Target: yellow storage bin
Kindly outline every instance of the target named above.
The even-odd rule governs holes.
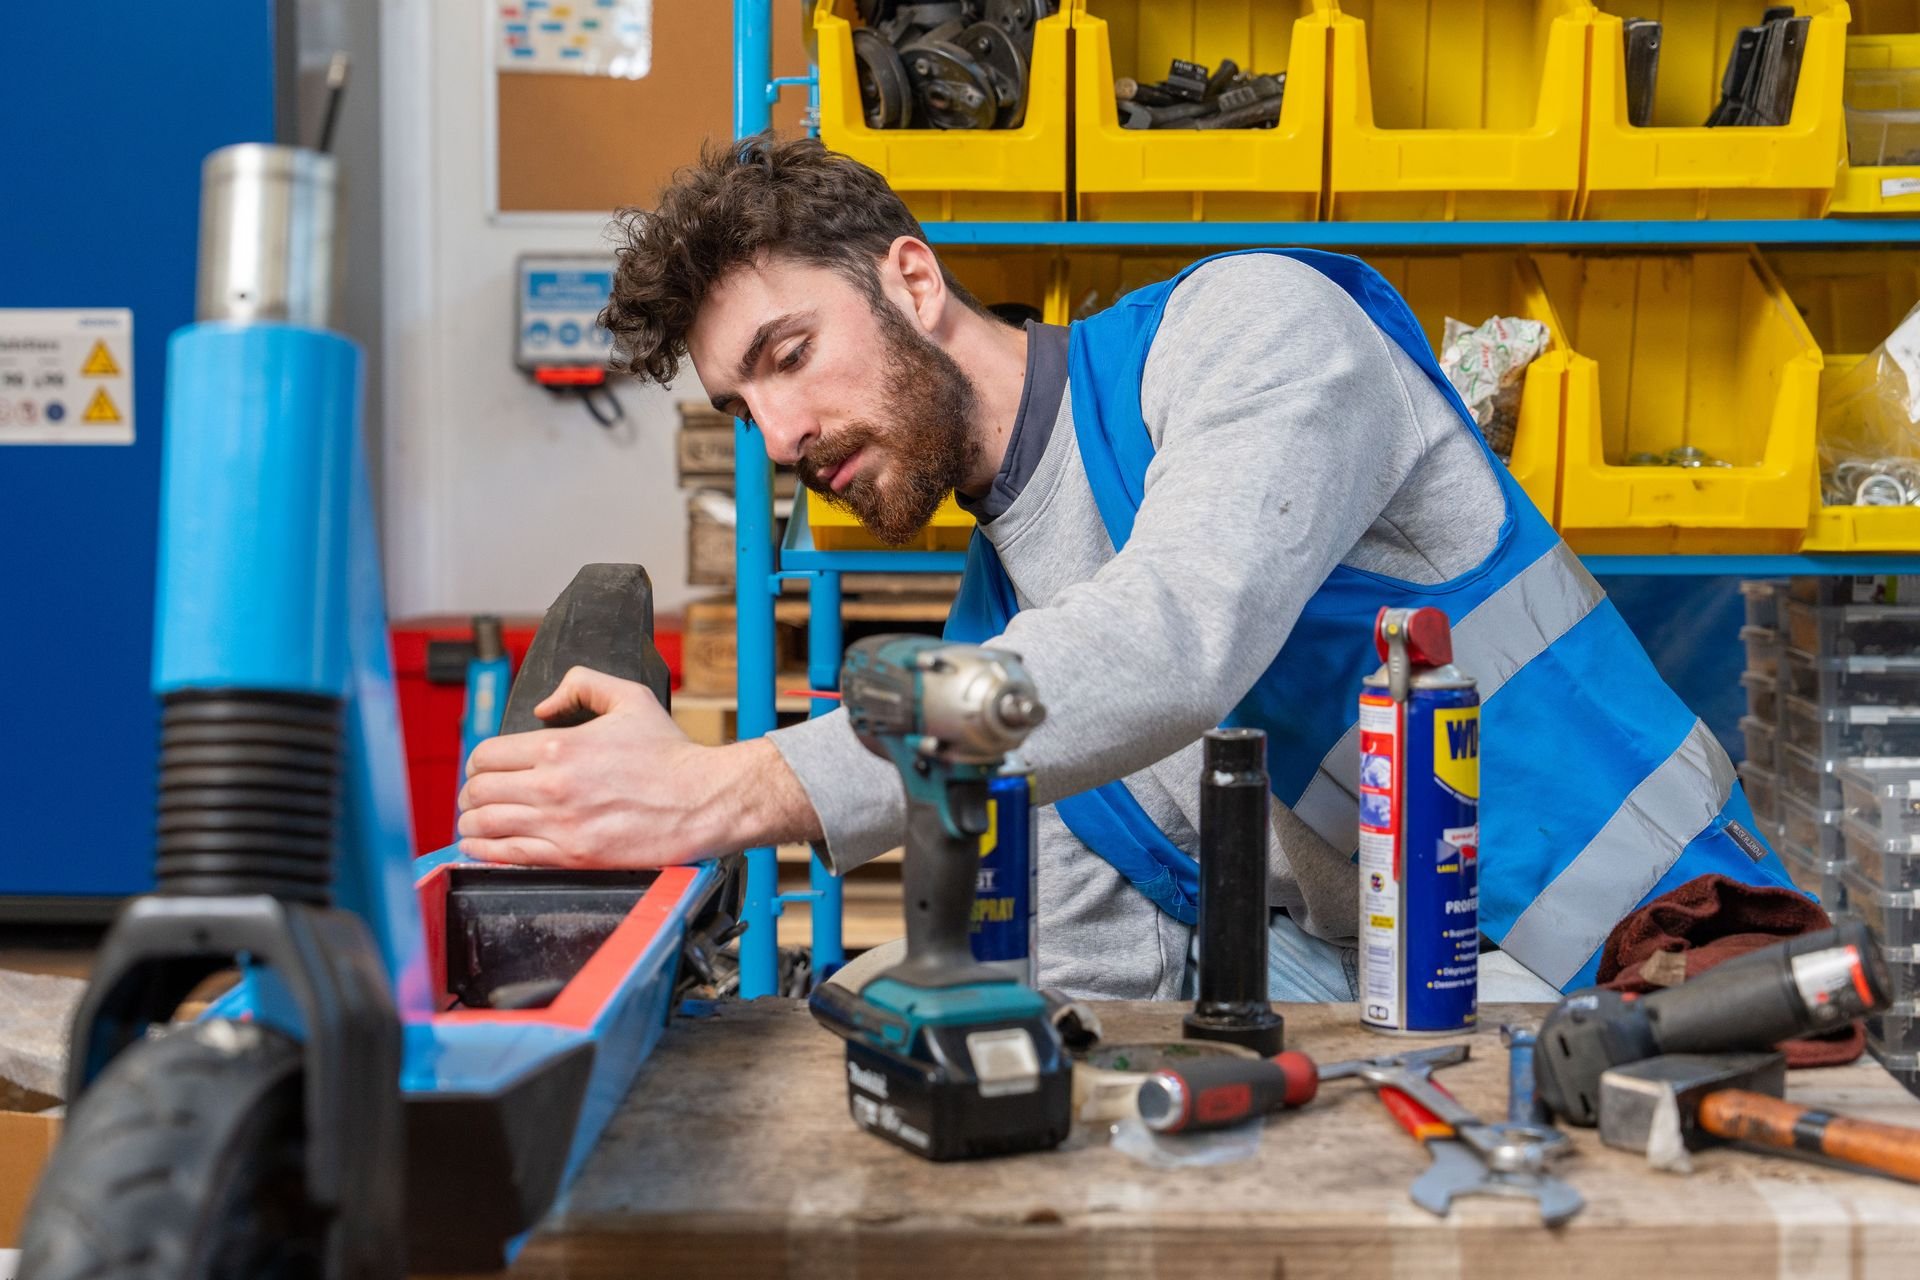
[[[1046,323],[1065,324],[1068,318],[1062,266],[1057,250],[1038,248],[1001,248],[942,246],[936,252],[952,276],[985,306],[1011,302],[1036,308]]]
[[[1520,417],[1509,467],[1538,507],[1551,520],[1556,500],[1564,371],[1574,355],[1562,339],[1539,276],[1524,254],[1489,251],[1445,254],[1366,255],[1366,259],[1406,299],[1437,354],[1447,316],[1476,325],[1495,315],[1521,316],[1546,323],[1552,336],[1548,350],[1529,367],[1523,388]],[[1070,252],[1066,260],[1064,293],[1075,319],[1100,311],[1135,289],[1164,280],[1217,250],[1197,248],[1190,251],[1125,252],[1121,251]]]
[[[1889,335],[1920,298],[1920,255],[1910,251],[1867,250],[1777,251],[1768,258],[1823,352],[1821,399]],[[1920,507],[1823,506],[1816,466],[1811,520],[1803,551],[1920,551]]]
[[[1816,344],[1776,278],[1751,250],[1637,256],[1538,254],[1534,257],[1565,341],[1584,358],[1569,362],[1557,524],[1577,551],[1606,554],[1790,552],[1804,537],[1816,470],[1814,433],[1821,360]],[[1636,453],[1663,454],[1679,446],[1694,446],[1729,466],[1685,467],[1626,465]]]
[[[946,248],[939,250],[940,259],[957,281],[983,304],[1019,303],[1039,308],[1046,323],[1066,324],[1069,319],[1063,264],[1057,251],[1041,249]],[[805,494],[806,514],[815,547],[821,550],[965,550],[976,523],[949,495],[919,537],[907,548],[894,548],[873,538],[850,511],[828,504],[812,494]]]
[[[1851,11],[1850,35],[1894,35],[1920,33],[1920,0],[1848,0]]]
[[[1784,126],[1706,128],[1702,123],[1719,99],[1723,72],[1740,26],[1758,21],[1762,7],[1757,0],[1600,0],[1590,32],[1587,162],[1581,216],[1594,219],[1811,218],[1827,212],[1843,151],[1841,95],[1849,8],[1842,0],[1809,0],[1797,10],[1811,19],[1790,122]],[[1652,126],[1640,128],[1627,123],[1622,17],[1657,18],[1663,26]]]
[[[1084,220],[1312,220],[1318,217],[1323,168],[1328,18],[1322,7],[1330,0],[1085,0],[1074,14],[1075,187],[1078,216]],[[1287,75],[1280,120],[1272,129],[1123,130],[1113,88],[1118,75],[1154,82],[1164,78],[1175,57],[1213,65],[1228,57],[1248,72]]]
[[[1920,506],[1823,506],[1819,491],[1819,481],[1816,475],[1811,522],[1802,550],[1809,552],[1912,552],[1920,550]],[[1845,377],[1865,356],[1850,354],[1827,356],[1822,386]]]
[[[1580,180],[1587,30],[1593,9],[1585,0],[1340,0],[1333,22],[1329,135],[1329,217],[1334,220],[1564,219],[1573,216]]]
[[[974,518],[960,508],[950,493],[916,539],[905,546],[895,546],[875,540],[848,509],[827,503],[811,492],[801,490],[815,549],[836,551],[873,550],[965,550],[975,526]]]
[[[1832,206],[1834,213],[1890,216],[1920,212],[1920,163],[1874,163],[1874,159],[1911,158],[1920,148],[1920,34],[1852,36],[1847,40],[1845,103],[1847,107],[1848,160],[1841,171]]]
[[[1070,141],[1067,103],[1069,14],[1064,10],[1035,24],[1026,113],[1020,128],[1001,130],[871,129],[864,123],[851,36],[857,16],[856,0],[818,0],[814,21],[820,82],[820,137],[829,148],[849,155],[881,173],[921,222],[957,220],[1056,220],[1066,217],[1067,164]]]
[[[1367,259],[1407,301],[1437,355],[1448,316],[1475,326],[1496,315],[1520,317],[1546,323],[1550,336],[1548,349],[1527,368],[1509,470],[1548,520],[1554,520],[1557,503],[1566,374],[1570,364],[1579,359],[1568,345],[1535,266],[1525,255],[1499,252],[1395,256],[1366,255]]]
[[[1920,299],[1920,250],[1848,249],[1806,250],[1779,249],[1766,253],[1766,263],[1778,278],[1829,363],[1838,352],[1856,359],[1876,348]]]

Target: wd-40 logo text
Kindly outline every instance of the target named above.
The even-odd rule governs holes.
[[[1479,707],[1472,706],[1436,710],[1433,716],[1434,732],[1433,749],[1434,773],[1439,782],[1461,799],[1477,801],[1479,790]]]

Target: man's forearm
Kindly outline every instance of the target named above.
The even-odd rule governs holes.
[[[728,780],[722,808],[724,833],[720,841],[732,850],[823,839],[822,824],[797,776],[773,743],[761,737],[717,748],[718,773]]]

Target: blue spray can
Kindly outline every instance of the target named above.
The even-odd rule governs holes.
[[[1030,987],[1035,983],[1037,936],[1037,813],[1032,803],[1032,770],[1012,755],[988,785],[989,827],[980,842],[980,859],[970,929],[971,952],[976,960],[1004,970]]]
[[[1359,705],[1360,770],[1359,779],[1360,1006],[1363,1025],[1390,1034],[1452,1035],[1474,1027],[1477,1018],[1478,890],[1479,698],[1474,680],[1453,667],[1449,620],[1439,609],[1381,609],[1376,619],[1376,645],[1384,665],[1364,680]]]

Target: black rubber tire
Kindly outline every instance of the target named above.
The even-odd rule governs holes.
[[[179,1028],[137,1044],[118,1056],[73,1109],[63,1138],[42,1180],[24,1230],[22,1280],[316,1280],[322,1273],[324,1220],[305,1197],[300,1048],[289,1039],[251,1023],[212,1021]]]

